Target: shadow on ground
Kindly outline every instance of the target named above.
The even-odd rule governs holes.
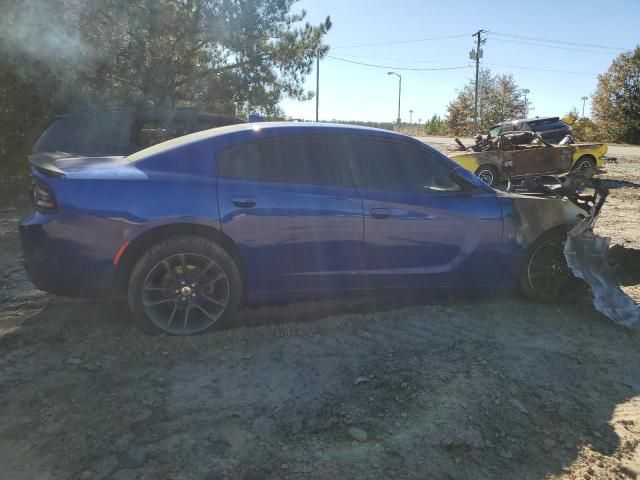
[[[640,184],[633,182],[624,180],[606,179],[601,180],[601,185],[606,188],[610,189],[623,188],[640,188]]]
[[[621,285],[627,286],[640,284],[640,250],[619,245],[615,245],[609,249],[609,257],[615,262],[615,266],[618,273],[618,278]]]
[[[244,311],[241,317],[245,326],[190,338],[144,336],[133,327],[124,302],[52,302],[40,311],[35,310],[0,340],[0,463],[11,478],[271,478],[542,478],[563,473],[587,447],[599,453],[605,469],[614,467],[613,452],[620,452],[623,443],[610,424],[615,410],[640,394],[640,358],[637,354],[638,332],[619,329],[594,311],[587,302],[559,308],[510,300],[449,302],[406,306],[381,300],[313,302]],[[367,439],[355,440],[347,429],[356,427],[366,432]]]

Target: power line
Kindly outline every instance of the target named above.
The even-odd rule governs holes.
[[[327,55],[326,54],[325,58],[374,68],[379,68],[395,70],[414,71],[428,71],[451,70],[466,69],[474,66],[471,65],[449,67],[427,68],[420,68],[391,66],[385,65],[373,64]],[[487,65],[503,67],[546,72],[572,74],[580,75],[597,76],[598,73],[561,70],[527,66],[482,62],[482,65]]]
[[[511,34],[502,33],[491,31],[488,32],[491,34],[506,37],[513,38],[517,38],[527,40],[531,40],[541,42],[553,43],[585,47],[616,50],[620,51],[629,50],[624,48],[607,46],[568,41],[547,39],[544,38],[527,36]]]
[[[351,45],[341,46],[332,47],[332,49],[342,49],[355,48],[376,46],[391,45],[412,43],[416,43],[435,40],[448,39],[466,37],[470,36],[470,34],[455,34],[457,35],[452,35],[433,37],[424,38],[420,39],[406,40],[383,42],[375,43],[371,43]]]
[[[470,65],[450,67],[426,68],[422,68],[402,67],[381,65],[373,64],[351,60],[343,58],[326,55],[325,59],[327,58],[348,63],[370,67],[375,68],[379,68],[393,70],[416,71],[429,71],[450,70],[454,70],[470,68]]]
[[[592,50],[567,47],[555,45],[549,45],[545,44],[528,42],[516,40],[510,40],[501,38],[497,38],[489,34],[489,36],[492,40],[502,42],[517,44],[536,46],[556,49],[570,51],[574,51],[592,53],[610,55],[617,55],[612,51]]]
[[[456,65],[457,62],[444,61],[426,60],[418,60],[406,58],[390,57],[367,56],[365,55],[357,55],[342,53],[340,53],[341,57],[347,57],[355,59],[363,59],[384,61],[403,62],[419,63],[434,64],[443,64]]]
[[[533,67],[503,64],[483,62],[483,64],[495,66],[528,70],[540,71],[558,73],[572,74],[583,75],[595,76],[599,75],[598,73],[584,72],[570,71],[550,69]]]

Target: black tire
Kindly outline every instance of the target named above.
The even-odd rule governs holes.
[[[203,237],[192,235],[170,237],[157,243],[144,253],[136,263],[129,278],[128,292],[129,304],[137,324],[145,333],[156,334],[188,335],[203,333],[217,326],[228,324],[238,309],[242,295],[242,281],[238,267],[230,255],[221,247],[213,241]]]
[[[499,179],[499,174],[498,170],[495,166],[489,165],[481,165],[475,172],[476,176],[482,180],[490,186],[493,187],[495,186]]]
[[[595,159],[590,155],[584,155],[578,159],[572,168],[572,170],[578,170],[590,168],[595,168],[596,164],[595,163]]]
[[[530,249],[522,267],[519,281],[522,292],[530,299],[542,303],[562,303],[574,299],[586,291],[587,287],[586,283],[574,276],[567,265],[564,253],[564,244],[566,240],[566,233],[558,230],[542,235]]]

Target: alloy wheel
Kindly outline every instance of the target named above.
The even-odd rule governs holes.
[[[143,284],[142,301],[146,314],[156,326],[167,333],[184,335],[198,333],[211,327],[224,313],[229,302],[230,290],[229,280],[223,269],[212,259],[200,254],[188,253],[180,253],[168,257],[157,263],[149,272]]]
[[[491,186],[494,184],[495,178],[494,174],[491,170],[487,169],[481,169],[477,174],[478,178],[479,178],[487,184]]]
[[[552,238],[540,244],[532,254],[527,267],[527,276],[530,286],[539,295],[542,300],[552,302],[564,298],[571,298],[583,289],[583,283],[573,275],[566,262],[564,255],[564,241],[558,238]]]

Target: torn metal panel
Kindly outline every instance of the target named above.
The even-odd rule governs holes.
[[[619,286],[616,274],[609,261],[608,251],[611,239],[597,235],[593,231],[593,218],[586,218],[576,224],[568,233],[564,251],[568,266],[576,277],[581,278],[589,284],[592,290],[594,306],[600,312],[604,314],[617,324],[627,327],[631,327],[640,322],[640,308]]]
[[[626,327],[630,327],[640,322],[640,307],[620,288],[616,274],[609,257],[610,238],[596,235],[593,230],[594,225],[608,195],[608,191],[599,180],[589,180],[595,171],[583,171],[569,177],[566,183],[567,187],[575,192],[579,192],[586,181],[594,188],[594,194],[590,196],[577,196],[578,201],[583,201],[583,208],[588,211],[588,215],[573,225],[568,231],[564,249],[567,264],[575,276],[584,280],[591,288],[595,308],[616,323]]]
[[[591,287],[595,308],[617,324],[630,327],[640,322],[640,308],[619,286],[616,273],[609,258],[610,239],[596,235],[592,229],[608,195],[604,182],[592,178],[597,169],[582,169],[564,176],[554,177],[547,176],[522,178],[517,182],[510,183],[509,191],[525,193],[516,198],[513,194],[515,208],[513,214],[515,229],[513,233],[518,243],[526,245],[536,238],[536,234],[558,225],[566,225],[568,229],[564,250],[567,265],[575,276],[582,279]],[[585,189],[592,190],[592,194],[585,193]]]

